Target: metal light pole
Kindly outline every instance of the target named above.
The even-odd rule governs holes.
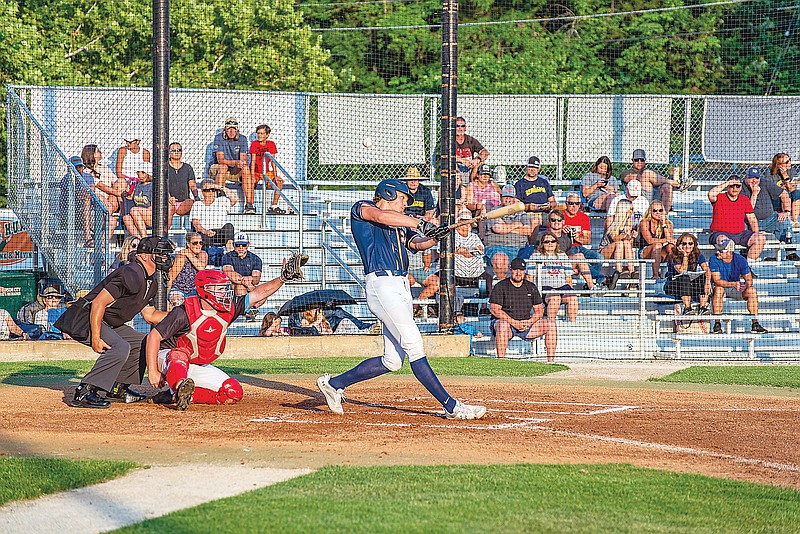
[[[152,42],[153,78],[153,148],[152,152],[153,182],[153,234],[159,236],[168,236],[168,195],[167,176],[169,132],[169,75],[170,71],[169,56],[170,50],[169,27],[169,0],[153,0],[153,38]],[[156,298],[156,307],[161,310],[166,310],[166,288],[160,284]]]

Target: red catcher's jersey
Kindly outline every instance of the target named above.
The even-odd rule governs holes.
[[[191,296],[184,299],[184,308],[187,314],[190,325],[190,331],[178,338],[176,343],[177,347],[189,350],[192,355],[190,362],[197,365],[207,364],[213,362],[224,352],[226,343],[226,331],[233,319],[235,312],[232,304],[230,309],[224,312],[219,312],[215,310],[202,310],[199,297]]]

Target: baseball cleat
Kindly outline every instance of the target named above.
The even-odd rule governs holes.
[[[343,414],[342,402],[343,398],[343,389],[334,389],[329,383],[331,375],[327,373],[317,379],[317,385],[319,389],[323,394],[326,400],[328,406],[331,411],[339,415]]]
[[[76,388],[74,395],[74,400],[69,404],[74,407],[89,408],[96,408],[100,409],[107,408],[111,405],[109,401],[99,396],[97,392],[97,388],[88,384],[82,383]]]
[[[195,386],[194,381],[190,378],[186,378],[179,382],[175,390],[175,401],[176,409],[180,411],[184,411],[188,409],[191,403],[192,398]]]
[[[133,389],[127,384],[115,383],[111,390],[106,395],[106,399],[112,401],[123,401],[127,404],[147,400],[148,396]]]
[[[457,401],[452,413],[445,411],[445,417],[448,419],[459,419],[463,420],[480,419],[485,415],[486,409],[484,406],[470,405]]]

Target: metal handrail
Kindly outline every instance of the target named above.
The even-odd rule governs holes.
[[[295,205],[282,190],[278,188],[274,182],[269,178],[266,171],[267,167],[267,160],[263,158],[263,178],[265,182],[269,182],[273,190],[278,192],[280,197],[284,199],[289,207],[297,214],[299,219],[298,228],[299,239],[298,248],[299,252],[303,253],[304,221],[304,204],[303,200],[304,194],[304,189],[296,179],[267,151],[265,154],[294,186],[299,193],[298,206]],[[265,187],[262,199],[261,221],[262,227],[266,226],[267,189]]]

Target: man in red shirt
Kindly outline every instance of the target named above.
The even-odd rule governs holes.
[[[713,206],[712,219],[710,230],[709,243],[716,246],[724,237],[730,238],[734,243],[748,248],[747,257],[749,261],[758,259],[764,247],[766,238],[759,230],[758,221],[748,197],[741,195],[742,181],[738,176],[733,175],[725,182],[711,189],[708,193],[708,197]]]
[[[587,248],[591,243],[592,235],[590,218],[581,210],[581,200],[578,192],[572,191],[567,194],[566,201],[566,208],[564,212],[564,231],[571,236],[573,241],[572,246],[567,252],[568,256],[572,258],[580,253],[583,258],[594,260],[603,260],[604,258],[599,252]],[[602,262],[588,263],[590,272],[596,283],[600,283],[606,278],[602,273]],[[590,289],[595,286],[587,284],[588,289]]]
[[[463,183],[467,183],[477,175],[478,169],[489,157],[489,153],[478,140],[473,137],[466,134],[467,125],[465,118],[460,116],[456,118],[456,160],[458,168],[458,172],[462,174]]]
[[[272,214],[283,214],[288,213],[277,205],[280,197],[279,191],[282,190],[284,182],[282,177],[278,175],[274,162],[265,155],[267,152],[273,156],[277,155],[278,151],[274,142],[268,139],[272,129],[267,125],[263,124],[256,127],[256,131],[257,139],[252,142],[249,151],[251,155],[251,172],[254,177],[254,184],[257,184],[260,180],[264,179],[265,165],[266,163],[266,176],[274,183],[277,188],[274,193],[271,206],[267,209],[267,213]],[[265,191],[271,187],[265,179]],[[252,205],[253,199],[247,200],[246,201]]]

